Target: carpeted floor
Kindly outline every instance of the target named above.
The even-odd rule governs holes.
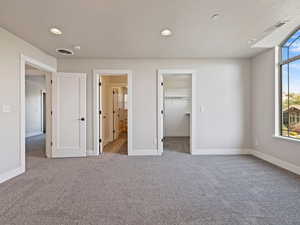
[[[300,177],[250,156],[193,156],[175,151],[165,151],[163,157],[131,157],[121,154],[105,154],[100,157],[96,157],[72,159],[47,159],[35,154],[29,153],[27,157],[27,170],[25,174],[0,185],[0,225],[7,225],[174,225],[296,225],[300,225]]]

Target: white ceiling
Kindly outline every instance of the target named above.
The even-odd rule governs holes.
[[[28,0],[24,1],[16,0],[0,0],[0,26],[4,28],[52,55],[58,56],[54,50],[61,47],[70,48],[75,45],[81,45],[81,51],[75,51],[76,55],[67,57],[133,58],[167,58],[230,57],[249,57],[258,53],[262,49],[250,48],[248,40],[253,38],[260,37],[263,31],[281,20],[292,19],[300,12],[300,0],[294,0],[125,0]],[[168,38],[160,38],[160,30],[167,27],[173,31],[173,36]],[[49,28],[55,26],[63,30],[63,35],[58,37],[49,33]],[[220,18],[215,22],[209,18],[215,13],[221,13]]]

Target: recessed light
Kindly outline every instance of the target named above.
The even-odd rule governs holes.
[[[215,20],[219,19],[220,15],[219,13],[216,13],[211,16],[211,20]]]
[[[80,50],[81,48],[81,46],[77,45],[76,44],[73,48],[76,50]]]
[[[172,31],[169,29],[163,29],[160,34],[161,34],[161,36],[167,37],[172,35]]]
[[[64,48],[59,48],[61,49],[56,49],[56,52],[62,55],[74,55],[74,52],[71,50]]]
[[[50,32],[56,35],[61,35],[62,33],[63,32],[59,29],[54,27],[50,29]]]

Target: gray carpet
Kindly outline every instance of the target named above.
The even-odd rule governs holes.
[[[167,150],[162,157],[130,157],[120,154],[105,154],[101,157],[96,157],[76,159],[47,159],[32,151],[27,158],[27,173],[0,185],[0,225],[132,225],[274,225],[300,225],[300,177],[250,156],[193,156],[175,151]]]

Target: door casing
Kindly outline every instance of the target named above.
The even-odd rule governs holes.
[[[133,143],[132,126],[133,118],[132,114],[133,110],[132,105],[132,95],[133,91],[132,78],[132,70],[117,70],[107,69],[101,70],[95,69],[93,72],[93,86],[94,90],[93,95],[93,104],[94,108],[93,113],[94,123],[94,146],[93,150],[88,152],[88,155],[93,155],[97,156],[102,153],[103,148],[102,125],[102,114],[99,115],[100,111],[102,111],[102,107],[99,93],[101,93],[101,86],[99,85],[101,81],[101,75],[112,76],[127,75],[128,97],[128,151],[128,155],[131,155],[133,151]],[[100,141],[101,138],[101,143]]]
[[[196,71],[194,70],[178,69],[163,69],[157,71],[157,153],[162,155],[163,151],[164,128],[164,95],[163,90],[164,92],[163,83],[163,75],[171,75],[186,74],[190,74],[192,77],[192,111],[190,117],[190,125],[191,123],[190,130],[190,153],[193,154],[193,149],[195,148],[195,144],[196,124],[197,119],[196,106],[197,101],[196,96],[197,98],[196,91]]]
[[[26,134],[25,119],[26,121],[25,112],[25,74],[25,68],[26,64],[30,65],[41,70],[46,72],[46,91],[48,92],[47,99],[47,122],[48,126],[46,126],[46,156],[51,158],[51,141],[52,137],[51,118],[51,81],[52,73],[56,72],[56,68],[54,68],[40,61],[25,55],[21,54],[20,57],[20,81],[19,79],[20,85],[20,115],[19,113],[20,121],[20,133],[19,137],[20,137],[19,141],[20,147],[20,169],[19,167],[20,174],[24,172],[26,167],[25,162],[25,157],[26,151],[25,147],[26,139]]]

